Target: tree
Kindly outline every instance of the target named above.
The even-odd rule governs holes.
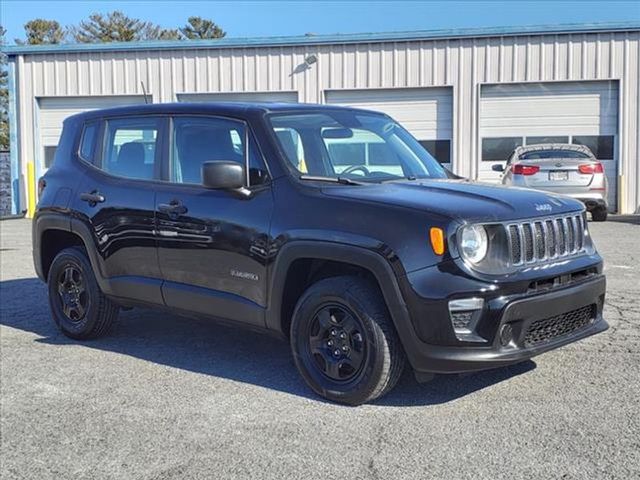
[[[210,39],[221,38],[225,36],[226,32],[213,22],[213,21],[196,16],[188,17],[188,23],[182,28],[180,30],[186,39],[192,40],[203,39]]]
[[[72,35],[75,40],[80,43],[125,42],[136,41],[153,38],[156,27],[152,23],[129,17],[120,11],[114,11],[107,14],[94,13],[85,21],[81,21],[79,25],[71,29]]]
[[[8,105],[9,101],[8,94],[8,82],[7,61],[7,57],[4,51],[4,37],[6,30],[0,25],[0,150],[9,150],[9,135],[8,112]]]
[[[57,21],[53,20],[39,19],[40,18],[29,21],[24,25],[26,40],[15,39],[16,43],[21,44],[37,45],[46,44],[57,44],[61,43],[65,40],[66,34],[65,30],[60,25]]]
[[[159,26],[150,26],[146,32],[145,39],[152,40],[183,40],[183,36],[178,29],[165,29]]]

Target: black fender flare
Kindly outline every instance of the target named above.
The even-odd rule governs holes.
[[[32,247],[34,267],[37,275],[42,281],[47,281],[42,262],[42,237],[45,232],[51,230],[57,230],[71,233],[71,225],[69,216],[56,212],[37,212],[32,222]]]
[[[33,219],[32,233],[34,266],[37,274],[41,280],[46,281],[43,269],[41,255],[42,237],[45,232],[51,230],[57,230],[67,232],[75,235],[80,238],[84,245],[98,283],[101,289],[106,292],[110,292],[110,284],[103,275],[100,267],[102,262],[97,253],[94,238],[89,227],[80,220],[63,213],[50,211],[39,211]]]
[[[282,335],[289,334],[282,331],[282,299],[288,270],[294,261],[304,258],[308,258],[337,261],[361,267],[371,272],[378,283],[401,341],[407,351],[418,347],[419,342],[411,322],[407,306],[403,298],[397,277],[390,263],[382,254],[363,247],[322,241],[302,240],[292,242],[284,245],[275,260],[271,270],[271,281],[269,287],[269,302],[265,317],[266,327]]]

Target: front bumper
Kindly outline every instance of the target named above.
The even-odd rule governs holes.
[[[422,342],[417,338],[407,350],[407,354],[416,373],[458,373],[489,369],[518,363],[550,350],[557,348],[607,330],[608,325],[602,316],[605,295],[606,281],[604,276],[598,275],[594,278],[577,284],[507,301],[497,317],[497,327],[494,331],[499,332],[502,326],[508,324],[512,327],[513,335],[512,341],[505,346],[501,345],[500,335],[496,333],[493,340],[481,346],[467,345],[435,345]],[[567,333],[549,338],[532,345],[525,342],[525,338],[531,326],[534,322],[562,315],[589,305],[593,306],[593,318],[585,325]]]

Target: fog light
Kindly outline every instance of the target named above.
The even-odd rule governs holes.
[[[485,341],[482,338],[477,336],[474,331],[481,314],[484,304],[483,298],[467,298],[448,301],[449,313],[452,326],[457,338],[466,341]]]
[[[469,330],[469,326],[473,317],[473,311],[463,311],[459,312],[450,312],[451,321],[455,330]]]
[[[503,325],[500,331],[500,342],[502,346],[506,346],[512,341],[513,337],[513,330],[511,325],[510,324],[506,324],[504,325]]]

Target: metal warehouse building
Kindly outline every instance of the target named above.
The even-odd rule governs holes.
[[[88,109],[144,102],[143,83],[153,103],[184,101],[268,100],[352,105],[387,112],[405,125],[440,161],[462,176],[493,181],[499,177],[490,167],[505,158],[518,145],[550,141],[587,144],[603,162],[609,182],[611,208],[626,214],[640,211],[640,23],[431,31],[371,34],[233,39],[205,41],[31,46],[9,46],[10,78],[12,212],[34,209],[36,178],[46,170],[54,156],[64,117]]]

